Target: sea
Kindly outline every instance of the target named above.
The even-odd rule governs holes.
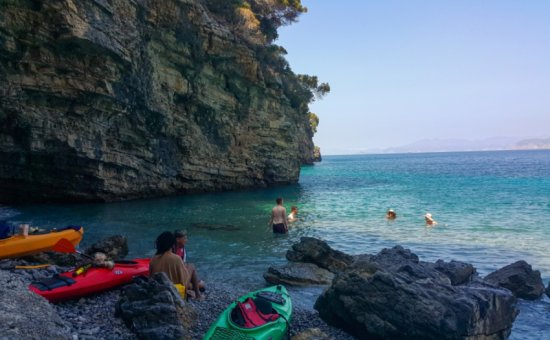
[[[303,236],[316,237],[327,241],[334,248],[350,254],[374,254],[383,249],[399,245],[410,249],[424,261],[454,260],[472,263],[481,277],[518,260],[525,260],[541,273],[545,286],[550,282],[550,151],[513,151],[325,156],[321,162],[302,168],[299,182],[294,185],[243,191],[201,194],[103,204],[56,204],[0,206],[0,218],[15,224],[24,222],[44,228],[81,225],[86,229],[80,250],[103,238],[120,233],[128,238],[129,257],[151,257],[154,253],[154,242],[157,235],[166,230],[185,229],[189,232],[188,260],[196,264],[200,276],[207,282],[219,282],[240,291],[260,288],[266,285],[263,275],[269,266],[286,264],[286,251]],[[545,296],[537,301],[519,301],[519,312],[510,339],[550,339],[550,299]],[[288,212],[293,204],[299,208],[298,221],[292,224],[288,235],[274,235],[269,225],[270,213],[277,197],[282,197]],[[291,291],[296,304],[303,308],[311,308],[323,288],[298,288]],[[423,216],[429,212],[438,223],[435,227],[425,227]],[[397,219],[389,223],[384,217],[389,208],[396,210]]]

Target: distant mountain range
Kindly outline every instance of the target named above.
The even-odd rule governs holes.
[[[475,151],[508,150],[525,150],[550,149],[550,138],[533,138],[529,139],[509,137],[494,137],[490,138],[477,140],[455,139],[426,139],[402,146],[373,150],[366,150],[360,153],[410,153],[433,152]]]

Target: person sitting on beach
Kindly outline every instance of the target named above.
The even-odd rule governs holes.
[[[175,284],[180,284],[186,287],[190,287],[190,283],[191,277],[187,270],[183,264],[181,257],[173,253],[172,250],[176,242],[173,232],[165,231],[158,236],[156,240],[156,253],[150,261],[149,270],[150,277],[156,273],[161,272],[166,273],[170,280]],[[201,296],[197,285],[194,296],[199,299]]]
[[[288,221],[285,208],[283,205],[283,199],[280,197],[276,199],[276,206],[272,210],[271,220],[269,224],[272,225],[273,233],[279,233],[284,234],[288,232]]]
[[[291,211],[287,218],[288,222],[292,223],[293,222],[297,221],[297,219],[296,215],[298,214],[298,210],[296,206],[292,206],[291,209]]]
[[[389,209],[386,214],[386,219],[388,220],[392,220],[396,219],[396,214],[394,210],[393,209]]]
[[[176,242],[172,250],[174,253],[180,257],[187,271],[191,277],[191,289],[195,291],[195,287],[198,287],[199,291],[203,292],[205,285],[204,281],[200,280],[197,273],[195,265],[187,262],[187,255],[186,251],[185,246],[188,240],[188,235],[186,230],[175,230],[174,234]]]
[[[425,221],[427,226],[432,226],[437,224],[437,222],[432,218],[432,214],[431,213],[427,213],[423,216],[425,217]]]

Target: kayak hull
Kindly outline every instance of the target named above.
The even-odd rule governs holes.
[[[275,340],[284,339],[287,334],[288,324],[291,320],[292,314],[292,305],[290,297],[285,287],[281,285],[269,287],[249,293],[240,297],[227,308],[223,311],[214,324],[209,329],[204,338],[206,340],[229,339],[233,338],[246,339],[265,340],[270,339]],[[281,317],[276,320],[254,328],[242,328],[235,324],[231,319],[231,312],[236,306],[238,301],[242,303],[248,298],[254,298],[261,292],[280,293],[285,300],[285,304],[272,303],[272,306]]]
[[[56,288],[48,289],[39,282],[34,282],[29,285],[30,290],[42,296],[51,302],[59,302],[79,298],[84,296],[109,290],[114,288],[131,282],[135,276],[148,276],[149,272],[149,263],[150,259],[135,259],[131,261],[122,261],[116,262],[113,269],[91,267],[84,273],[73,277],[74,271],[66,272],[58,275],[63,279],[75,281],[72,284]]]
[[[64,239],[68,240],[75,247],[80,243],[85,229],[81,226],[79,230],[69,229],[58,231],[54,231],[44,234],[32,235],[25,236],[21,235],[17,235],[4,239],[0,239],[0,259],[18,257],[29,255],[46,251],[53,251],[54,246],[59,240]]]

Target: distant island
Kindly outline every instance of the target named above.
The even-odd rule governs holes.
[[[476,140],[456,139],[423,139],[410,144],[396,147],[377,149],[372,149],[362,150],[358,153],[364,154],[387,153],[411,153],[434,152],[481,151],[516,150],[537,150],[550,149],[550,138],[528,138],[530,139],[511,137],[494,137],[490,138]]]

